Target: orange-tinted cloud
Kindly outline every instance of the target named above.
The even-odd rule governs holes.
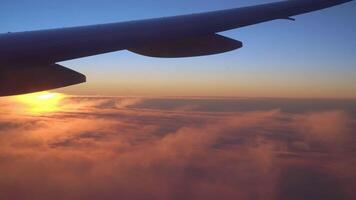
[[[353,169],[356,163],[355,156],[355,116],[350,105],[346,109],[338,102],[325,103],[321,106],[310,106],[309,100],[299,101],[264,99],[159,99],[99,97],[66,97],[61,104],[61,111],[39,116],[26,115],[9,107],[18,104],[5,98],[0,103],[4,107],[0,122],[0,199],[220,199],[298,199],[302,198],[323,199],[352,199],[356,196],[352,190],[356,185],[356,175]]]

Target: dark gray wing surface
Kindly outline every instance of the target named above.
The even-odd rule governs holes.
[[[15,63],[20,60],[25,64],[30,62],[37,63],[47,63],[51,64],[62,61],[125,49],[137,49],[148,44],[179,40],[183,38],[196,38],[200,36],[205,36],[224,31],[259,23],[277,19],[284,19],[288,17],[313,11],[329,7],[351,1],[349,0],[292,0],[255,6],[197,14],[196,14],[145,20],[109,24],[79,27],[38,31],[7,34],[0,36],[0,63]]]
[[[37,31],[6,34],[0,34],[0,67],[47,66],[53,65],[57,62],[105,53],[127,49],[142,55],[158,57],[184,57],[206,55],[225,52],[236,49],[241,47],[243,43],[215,34],[219,32],[278,19],[288,19],[292,16],[301,14],[330,7],[351,1],[349,0],[290,0],[254,6],[211,12],[204,13],[135,21],[78,27]],[[0,87],[7,87],[2,85]]]
[[[82,83],[86,81],[86,77],[84,75],[62,66],[57,64],[51,65],[40,65],[17,67],[4,67],[0,68],[0,96],[7,96],[19,94],[35,92],[53,89],[77,84]]]
[[[182,38],[174,40],[169,40],[161,42],[157,42],[147,43],[138,47],[128,48],[128,50],[141,55],[153,57],[167,58],[171,58],[188,57],[209,55],[227,52],[240,48],[243,46],[242,42],[235,40],[216,34],[201,36],[196,37]]]

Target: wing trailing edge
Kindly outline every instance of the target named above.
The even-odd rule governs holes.
[[[232,39],[216,34],[211,35],[189,38],[180,39],[171,41],[165,41],[156,43],[141,45],[140,47],[127,49],[128,50],[141,55],[153,57],[168,58],[190,57],[210,55],[222,53],[234,50],[242,47],[243,46],[242,42]]]
[[[53,89],[64,87],[81,83],[86,82],[86,77],[82,74],[57,64],[51,65],[37,66],[15,67],[4,67],[0,68],[0,96],[6,96],[22,94],[36,92]]]

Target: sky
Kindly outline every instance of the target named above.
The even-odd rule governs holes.
[[[87,75],[88,83],[53,91],[0,98],[0,199],[25,200],[129,199],[134,200],[201,200],[229,199],[254,200],[313,200],[356,199],[356,39],[356,2],[297,17],[295,21],[281,20],[221,33],[244,42],[244,48],[223,54],[205,57],[174,59],[148,58],[124,51],[67,61],[60,64]],[[39,0],[0,0],[0,32],[11,32],[75,26],[105,23],[200,12],[264,3],[271,1],[203,0],[186,1],[182,0],[103,0],[99,1]]]
[[[44,93],[0,99],[0,199],[23,200],[70,200],[85,199],[89,200],[106,199],[158,200],[163,199],[212,200],[216,199],[233,200],[282,200],[286,199],[295,200],[305,199],[316,200],[355,200],[356,174],[355,168],[356,162],[356,100],[326,100],[233,98],[160,98],[126,97],[97,97],[69,96],[62,94]]]
[[[208,96],[231,97],[287,97],[310,98],[356,98],[356,41],[354,37],[356,33],[356,3],[352,2],[344,5],[296,17],[297,21],[280,20],[247,27],[222,33],[224,35],[244,42],[244,48],[228,53],[206,57],[173,59],[161,59],[144,57],[127,51],[123,51],[63,62],[61,64],[87,75],[88,83],[59,90],[64,93],[73,94],[118,96]],[[171,0],[127,0],[75,1],[63,0],[59,1],[35,0],[2,0],[0,10],[0,32],[13,32],[116,22],[209,11],[272,2],[264,0],[251,0],[247,1],[225,0],[214,1],[210,0],[181,1]]]

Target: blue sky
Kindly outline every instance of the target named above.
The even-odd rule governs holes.
[[[179,59],[161,59],[147,58],[124,51],[64,62],[63,65],[79,71],[88,76],[88,83],[62,90],[69,93],[82,94],[127,95],[202,96],[252,96],[317,97],[356,98],[356,63],[356,42],[354,38],[356,34],[356,3],[352,2],[340,6],[296,17],[296,22],[280,20],[229,31],[222,34],[244,42],[244,48],[224,54],[206,57]],[[223,0],[216,1],[208,0],[182,1],[175,0],[121,0],[83,1],[55,0],[51,1],[39,0],[15,0],[1,2],[0,13],[0,32],[33,30],[113,22],[209,11],[265,3],[274,1],[256,0],[251,1]]]

